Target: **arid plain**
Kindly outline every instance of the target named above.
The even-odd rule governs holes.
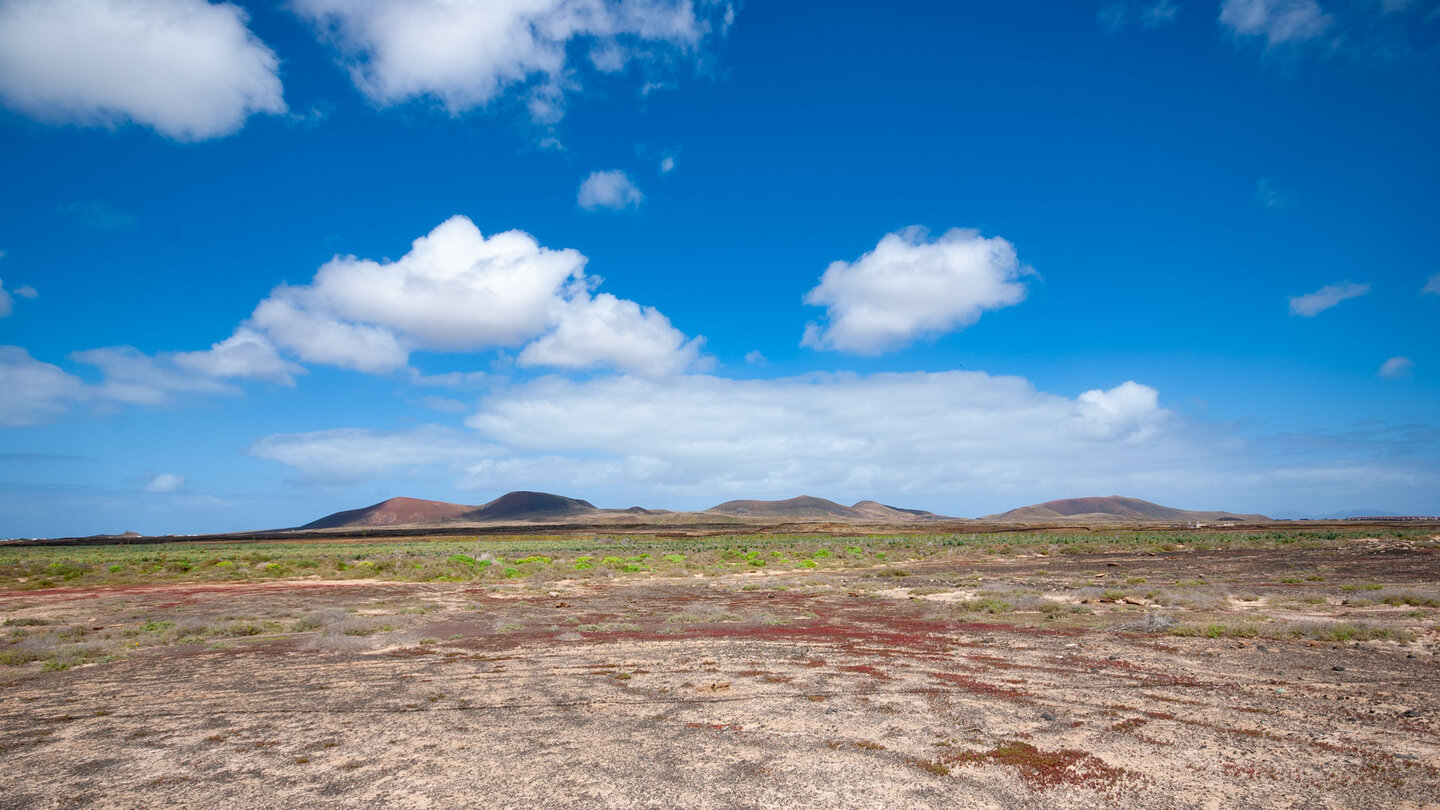
[[[572,528],[554,533],[267,540],[0,547],[0,807],[576,806],[581,807],[1440,807],[1440,525],[1196,529],[1127,527],[955,532],[901,526],[879,533],[832,525],[798,533],[619,533]]]

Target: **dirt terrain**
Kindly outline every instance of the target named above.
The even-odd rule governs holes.
[[[1435,543],[1342,542],[1329,547],[1048,555],[967,555],[851,569],[477,583],[311,579],[58,588],[0,593],[0,616],[11,634],[46,632],[133,639],[114,659],[45,672],[35,664],[0,667],[0,807],[457,807],[1440,808],[1440,601],[1440,554]],[[1153,593],[1161,582],[1185,598]]]

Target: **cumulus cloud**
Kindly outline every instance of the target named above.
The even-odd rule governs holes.
[[[690,339],[670,325],[669,320],[655,309],[603,293],[595,296],[572,299],[561,306],[555,329],[525,347],[515,361],[522,367],[545,366],[573,369],[582,369],[606,365],[621,371],[645,375],[665,375],[683,372],[698,360],[702,338]]]
[[[204,0],[0,0],[0,98],[10,107],[44,122],[113,127],[128,120],[152,128],[161,134],[181,140],[201,140],[234,133],[253,113],[285,113],[276,55],[247,28],[248,14],[232,3],[213,4]]]
[[[1437,272],[1428,279],[1421,291],[1422,294],[1435,294],[1440,295],[1440,272]],[[16,290],[17,294],[19,294],[19,290]]]
[[[38,297],[38,292],[32,287],[28,285],[23,285],[11,291],[5,291],[3,279],[0,279],[0,318],[4,318],[13,312],[14,304],[14,297],[26,299],[34,299]],[[1,257],[4,252],[0,252]]]
[[[64,371],[56,366],[36,360],[24,348],[17,346],[0,346],[0,426],[7,427],[29,426],[49,421],[63,414],[76,402],[88,398],[89,393],[83,380]]]
[[[144,487],[146,492],[159,494],[174,493],[183,488],[185,484],[185,477],[171,473],[152,474]]]
[[[827,324],[808,324],[801,345],[868,355],[894,350],[925,336],[957,331],[977,322],[983,312],[1021,303],[1027,293],[1021,278],[1032,271],[1021,265],[1011,244],[1000,237],[985,238],[973,230],[953,229],[933,241],[923,228],[914,227],[884,236],[873,250],[852,263],[837,260],[826,269],[818,286],[806,293],[806,304],[827,307]]]
[[[662,379],[616,376],[579,381],[553,376],[492,392],[465,423],[476,431],[465,438],[441,427],[385,433],[351,430],[271,437],[256,445],[256,454],[288,464],[310,477],[353,479],[359,470],[382,471],[422,464],[446,466],[475,488],[580,486],[709,497],[741,492],[758,497],[813,492],[943,492],[973,488],[1026,488],[1048,482],[1121,484],[1107,476],[1153,475],[1171,463],[1181,464],[1200,449],[1177,440],[1175,416],[1159,405],[1155,390],[1132,382],[1070,398],[1038,391],[1024,379],[973,372],[875,374],[820,374],[773,380],[734,380],[705,374]]]
[[[355,429],[338,429],[298,434],[278,434],[264,438],[250,448],[253,455],[279,462],[299,471],[304,478],[332,483],[362,480],[371,476],[436,464],[473,463],[497,450],[470,434],[452,428],[426,426],[407,431],[391,432]]]
[[[1288,43],[1300,42],[1318,37],[1330,27],[1334,20],[1332,16],[1324,12],[1316,0],[1222,0],[1219,23],[1240,36],[1263,36],[1271,47]]]
[[[1378,372],[1379,376],[1386,379],[1401,379],[1411,375],[1414,364],[1410,358],[1402,356],[1397,356],[1388,359],[1383,363]]]
[[[603,208],[614,210],[620,210],[631,207],[638,207],[644,197],[625,172],[618,170],[592,172],[581,184],[577,197],[578,205],[588,210]]]
[[[12,345],[0,348],[0,426],[15,427],[42,424],[61,416],[76,404],[86,404],[105,411],[118,404],[152,406],[168,404],[181,394],[232,394],[238,391],[219,377],[257,377],[255,358],[245,356],[247,349],[233,344],[233,337],[210,352],[149,355],[131,346],[115,346],[72,352],[67,359],[99,369],[101,380],[92,384],[51,364],[36,360],[24,348]]]
[[[574,368],[608,367],[639,374],[664,374],[683,370],[698,357],[699,339],[689,340],[656,310],[606,294],[591,294],[596,280],[585,276],[586,257],[572,249],[551,250],[519,230],[485,237],[469,219],[456,216],[414,242],[411,251],[395,262],[377,262],[349,256],[337,257],[320,268],[309,285],[279,287],[257,306],[246,326],[302,360],[380,374],[405,368],[412,350],[461,351],[523,347],[519,363]]]
[[[1289,298],[1290,314],[1305,317],[1312,317],[1339,304],[1344,301],[1367,294],[1371,288],[1371,284],[1355,284],[1348,281],[1328,285],[1314,292]]]
[[[338,50],[356,86],[376,104],[391,105],[419,98],[435,99],[453,115],[484,106],[511,88],[528,89],[530,115],[540,124],[553,124],[563,113],[566,92],[579,86],[577,66],[569,58],[572,46],[585,46],[592,66],[601,72],[616,73],[636,60],[657,68],[697,53],[707,35],[724,32],[716,23],[696,13],[697,4],[687,0],[410,0],[295,0],[293,7],[325,35]],[[729,4],[699,2],[701,12],[724,14]]]
[[[144,353],[131,346],[113,346],[74,352],[69,355],[70,360],[99,368],[104,378],[94,389],[92,396],[120,403],[139,405],[158,405],[168,403],[175,393],[233,393],[234,389],[224,383],[210,377],[193,374],[176,367],[163,356],[158,358]]]
[[[666,156],[660,160],[659,170],[663,174],[668,174],[676,168],[677,162],[675,156]]]
[[[210,350],[169,354],[176,366],[194,373],[211,377],[264,380],[293,386],[293,375],[305,373],[304,368],[281,357],[273,343],[263,335],[250,328],[240,327],[230,338],[212,345]]]
[[[1180,506],[1264,511],[1255,494],[1301,501],[1367,492],[1425,498],[1440,481],[1432,461],[1435,438],[1358,437],[1316,449],[1306,436],[1257,441],[1258,451],[1224,430],[1185,420],[1161,405],[1156,390],[1132,381],[1070,397],[1038,390],[1023,378],[951,370],[931,373],[819,374],[768,380],[737,380],[702,374],[653,379],[613,376],[576,380],[555,376],[499,387],[480,400],[464,431],[434,425],[399,431],[342,430],[272,436],[254,445],[253,453],[288,465],[313,482],[373,481],[384,476],[443,476],[456,486],[492,494],[515,488],[557,491],[607,504],[702,508],[732,497],[780,498],[806,493],[847,501],[873,497],[962,515],[998,511],[1048,492],[1053,497],[1123,493]]]

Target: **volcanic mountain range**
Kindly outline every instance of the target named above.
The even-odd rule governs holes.
[[[867,499],[848,506],[818,497],[801,496],[785,500],[731,500],[701,512],[677,512],[632,507],[628,509],[599,509],[588,501],[540,492],[516,491],[479,506],[397,497],[364,508],[338,512],[298,528],[305,530],[405,526],[443,526],[506,522],[589,523],[644,522],[689,523],[711,521],[743,524],[759,520],[846,523],[889,523],[960,520],[921,510],[889,506]],[[984,517],[980,521],[1029,524],[1086,523],[1249,523],[1269,521],[1264,515],[1239,515],[1226,512],[1181,510],[1131,498],[1112,496],[1051,501]]]

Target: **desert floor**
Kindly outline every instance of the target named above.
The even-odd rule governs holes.
[[[39,650],[41,643],[110,644],[103,659],[62,667],[14,656],[0,671],[0,807],[459,807],[1440,808],[1440,553],[1431,541],[1346,540],[1312,547],[1043,554],[972,554],[847,568],[475,583],[296,578],[270,582],[178,582],[0,591],[8,651]]]

